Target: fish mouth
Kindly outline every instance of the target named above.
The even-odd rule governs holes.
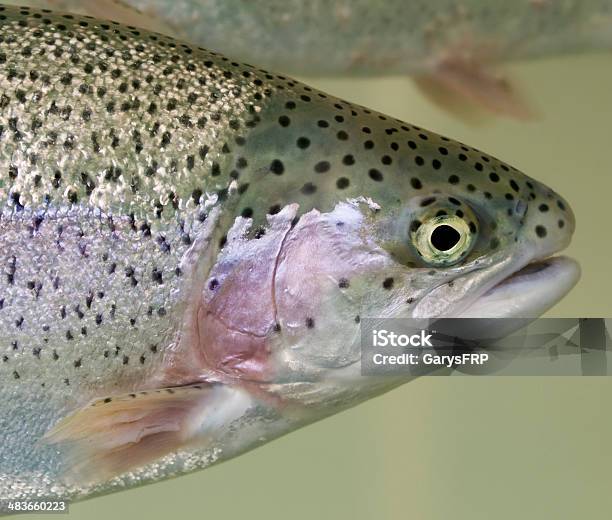
[[[533,318],[541,315],[563,298],[576,284],[580,276],[580,267],[576,261],[566,256],[555,256],[531,262],[502,279],[481,295],[466,308],[460,311],[457,316],[463,318]]]

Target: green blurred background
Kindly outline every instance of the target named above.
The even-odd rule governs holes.
[[[70,516],[85,520],[138,517],[150,520],[174,518],[325,519],[494,519],[536,518],[540,519],[611,518],[612,506],[612,381],[606,378],[503,377],[459,378],[423,378],[350,410],[303,429],[238,458],[196,474],[72,505]],[[479,126],[467,126],[430,105],[404,77],[381,80],[305,80],[313,86],[481,148],[541,180],[568,198],[577,216],[578,228],[568,254],[580,260],[584,277],[570,295],[550,312],[550,316],[612,317],[610,259],[612,252],[609,211],[612,189],[612,56],[587,56],[520,64],[510,68],[541,115],[539,120],[528,124],[496,119]]]

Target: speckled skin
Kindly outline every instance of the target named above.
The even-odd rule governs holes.
[[[318,75],[364,75],[427,74],[433,71],[435,64],[449,53],[460,52],[483,64],[495,63],[592,50],[601,51],[612,47],[612,0],[313,0],[306,2],[298,0],[123,0],[124,5],[140,9],[145,15],[139,23],[148,26],[163,23],[163,31],[248,62],[293,74]],[[116,9],[115,16],[111,2],[63,0],[21,0],[15,3],[28,3],[90,14],[102,12],[118,17],[123,11]]]
[[[339,341],[359,329],[355,316],[366,299],[365,311],[409,316],[426,291],[488,265],[502,264],[520,253],[515,268],[566,246],[574,227],[570,208],[555,193],[502,162],[462,144],[324,94],[299,83],[160,36],[109,22],[0,6],[0,401],[0,497],[80,497],[121,489],[200,468],[243,451],[303,424],[369,397],[398,382],[338,390],[327,379],[315,393],[301,387],[305,363],[284,367],[279,356],[264,381],[273,395],[298,402],[315,412],[289,420],[270,404],[251,410],[252,416],[224,445],[186,450],[110,481],[92,485],[64,481],[65,452],[40,440],[56,421],[94,399],[145,389],[184,384],[203,376],[185,368],[176,376],[185,347],[181,332],[193,288],[212,287],[207,278],[237,216],[252,217],[252,226],[240,240],[254,241],[269,229],[265,216],[297,202],[278,216],[281,227],[297,230],[283,250],[286,258],[317,259],[318,270],[302,281],[300,273],[311,272],[288,262],[279,277],[295,294],[319,280],[334,280],[333,290],[344,291],[348,287],[330,265],[346,265],[351,276],[352,243],[365,233],[377,239],[376,251],[368,240],[362,247],[363,266],[375,255],[379,258],[352,296],[326,300],[327,311],[308,319],[287,301],[278,331],[273,322],[266,325],[264,336],[276,335],[276,345],[305,347],[295,351],[308,358],[310,347],[325,367],[337,368],[339,358],[330,360],[325,343],[311,332],[320,316]],[[409,243],[407,229],[416,217],[438,206],[444,208],[470,207],[478,221],[477,244],[451,269],[427,267]],[[327,233],[336,204],[359,197],[367,197],[366,218],[350,209],[346,235]],[[243,244],[239,242],[215,268],[222,273],[240,263]],[[248,285],[239,287],[257,308],[259,295]],[[305,225],[290,222],[315,208]],[[211,345],[192,341],[190,353]],[[252,256],[267,261],[263,245]],[[402,274],[394,286],[387,281],[394,272]],[[300,252],[301,243],[321,244],[316,247]],[[342,302],[343,313],[335,314],[335,301]],[[447,300],[464,301],[463,292]],[[231,305],[223,317],[232,318]]]

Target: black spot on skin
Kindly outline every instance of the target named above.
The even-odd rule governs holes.
[[[327,161],[321,161],[314,165],[314,171],[317,173],[325,173],[329,171],[330,167],[330,163]]]
[[[342,163],[347,166],[350,166],[354,164],[355,162],[354,156],[349,154],[350,155],[345,155],[342,160]]]
[[[543,238],[547,236],[547,231],[545,227],[541,225],[537,225],[535,228],[536,235],[540,238]]]
[[[257,239],[258,239],[264,236],[266,232],[264,228],[262,226],[255,231],[254,238]]]
[[[308,182],[310,183],[305,183],[300,190],[302,194],[309,195],[314,194],[317,190],[317,188],[315,184]]]
[[[336,182],[336,186],[337,188],[342,190],[347,188],[350,184],[350,183],[349,179],[345,177],[340,177]]]
[[[456,175],[452,175],[448,178],[448,182],[451,184],[455,184],[459,183],[460,180],[458,176]]]
[[[315,324],[314,319],[310,317],[307,317],[305,323],[307,328],[311,329],[314,328]]]
[[[420,204],[421,207],[426,207],[430,205],[436,201],[436,198],[434,197],[429,197],[427,198],[422,200]]]
[[[301,137],[297,139],[296,143],[297,147],[301,149],[305,149],[309,147],[310,145],[310,141],[308,138],[304,137]]]
[[[284,167],[283,163],[279,160],[275,158],[270,165],[270,171],[275,174],[278,175],[282,175],[284,172]]]
[[[339,279],[338,284],[339,288],[344,289],[348,288],[350,284],[349,283],[348,279],[344,278],[340,278],[342,279]]]
[[[161,285],[162,283],[163,285],[163,276],[161,271],[160,271],[156,268],[154,268],[152,272],[152,280]]]
[[[494,172],[491,172],[489,175],[490,180],[493,182],[498,182],[500,179],[498,174]]]
[[[394,284],[394,280],[392,277],[388,277],[383,281],[382,285],[384,289],[388,290],[392,289]]]
[[[548,212],[549,208],[549,206],[548,205],[543,203],[544,204],[540,204],[538,208],[539,210],[540,211],[544,213],[544,212]]]
[[[370,169],[368,173],[370,178],[375,181],[379,182],[383,181],[383,176],[381,172],[379,170],[375,169]]]
[[[410,179],[411,186],[415,189],[420,189],[422,188],[422,184],[420,180],[418,178],[414,177]]]

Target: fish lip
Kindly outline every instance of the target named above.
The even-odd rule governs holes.
[[[500,280],[457,313],[455,317],[468,318],[489,318],[493,317],[510,318],[534,318],[544,313],[564,297],[576,284],[580,277],[580,268],[578,263],[569,257],[563,255],[537,259],[519,267],[511,273]]]

